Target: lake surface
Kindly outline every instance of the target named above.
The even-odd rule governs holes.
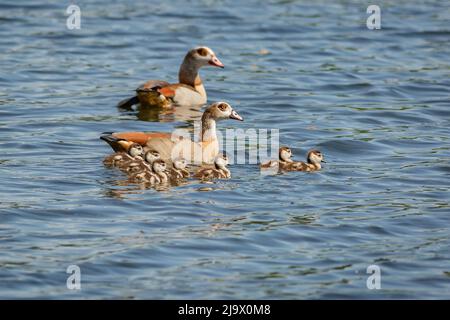
[[[0,3],[0,298],[91,299],[97,298],[154,299],[390,299],[429,298],[446,299],[450,298],[450,47],[449,1],[380,1],[382,30],[367,30],[367,3],[356,1],[268,1],[264,6],[258,1],[81,1],[81,30],[67,30],[65,11],[70,1],[5,1]],[[165,131],[189,127],[202,113],[197,109],[177,109],[167,112],[143,110],[125,111],[115,108],[118,101],[132,94],[135,88],[149,78],[175,81],[179,65],[188,48],[203,44],[213,48],[227,68],[201,70],[210,102],[226,100],[245,118],[245,122],[223,121],[218,128],[280,129],[280,143],[292,147],[295,158],[302,161],[308,149],[319,148],[328,160],[321,172],[262,176],[257,165],[231,165],[232,179],[207,185],[213,191],[201,192],[202,184],[194,181],[166,190],[145,189],[123,183],[126,178],[120,171],[103,167],[102,160],[112,150],[98,138],[103,131]],[[76,264],[81,270],[81,291],[66,289],[67,266]],[[366,285],[369,265],[378,265],[381,271],[381,290],[369,290]]]

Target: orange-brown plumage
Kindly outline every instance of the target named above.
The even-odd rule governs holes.
[[[173,98],[175,95],[176,90],[177,86],[175,85],[169,85],[171,86],[167,86],[160,89],[158,91],[167,98]]]
[[[168,133],[156,132],[122,132],[120,133],[113,133],[112,136],[116,138],[126,140],[126,141],[138,143],[144,146],[145,146],[148,140],[154,138],[170,138],[172,134]]]

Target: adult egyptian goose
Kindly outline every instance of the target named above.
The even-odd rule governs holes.
[[[143,152],[143,148],[140,144],[134,143],[131,144],[127,143],[124,147],[124,151],[118,152],[106,157],[103,162],[106,166],[121,166],[124,162],[129,161],[135,160],[139,157],[141,157]]]
[[[292,152],[290,148],[285,146],[283,146],[279,148],[279,159],[277,160],[271,160],[261,164],[260,167],[262,169],[280,168],[281,169],[288,164],[293,162],[294,161],[290,158],[292,157]]]
[[[150,80],[136,89],[137,95],[119,102],[118,107],[125,108],[129,108],[133,105],[139,103],[143,106],[150,106],[167,107],[173,104],[180,105],[202,105],[206,103],[207,99],[206,91],[199,75],[199,69],[207,65],[224,68],[224,66],[211,49],[207,47],[197,47],[189,51],[186,55],[179,69],[179,83],[171,84],[165,81],[155,80]]]
[[[101,136],[100,138],[105,141],[117,152],[122,151],[132,144],[137,143],[159,152],[163,160],[172,160],[178,158],[183,158],[192,163],[212,163],[219,152],[219,144],[216,132],[216,121],[223,119],[232,119],[242,121],[244,120],[227,102],[217,102],[209,106],[202,115],[201,123],[200,142],[193,142],[188,138],[170,133],[152,132],[149,133],[141,132],[108,133]]]
[[[284,166],[283,170],[290,171],[317,171],[321,169],[321,163],[324,162],[324,155],[318,150],[312,150],[308,152],[307,157],[307,162],[292,162]]]
[[[218,155],[215,159],[214,163],[214,167],[206,166],[208,167],[201,167],[193,176],[201,180],[222,179],[227,179],[231,178],[231,173],[227,166],[229,163],[228,157],[224,154],[222,155]]]

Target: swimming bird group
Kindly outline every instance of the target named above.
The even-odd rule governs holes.
[[[310,150],[307,154],[307,162],[295,161],[292,158],[292,150],[288,147],[284,146],[279,148],[279,160],[271,160],[261,164],[260,167],[262,169],[276,169],[282,171],[316,171],[321,169],[321,163],[325,162],[323,154],[318,150]]]
[[[161,159],[161,155],[158,151],[150,149],[137,143],[132,143],[127,146],[125,151],[120,151],[106,157],[103,162],[105,166],[117,168],[128,175],[128,181],[135,183],[145,183],[151,186],[166,184],[178,184],[192,175],[188,169],[188,164],[187,160],[181,157],[175,159],[171,161]],[[195,172],[193,176],[198,179],[204,181],[215,179],[227,179],[231,177],[231,173],[227,167],[228,161],[226,154],[220,154],[215,157],[213,166],[209,165],[203,165]],[[125,139],[117,142],[126,143]],[[110,139],[106,135],[103,139]]]
[[[229,162],[226,154],[220,152],[216,129],[216,121],[227,119],[242,121],[244,120],[231,105],[225,102],[215,102],[208,106],[203,113],[201,120],[201,129],[199,141],[195,142],[183,136],[168,132],[106,132],[100,138],[109,144],[115,153],[105,158],[104,162],[106,166],[117,168],[128,174],[128,179],[135,183],[146,183],[150,185],[173,183],[192,177],[203,181],[215,179],[227,179],[232,176],[227,166]],[[168,82],[159,80],[150,80],[137,88],[135,95],[120,102],[118,106],[122,108],[130,108],[134,105],[139,105],[146,108],[166,108],[174,106],[197,106],[204,105],[207,100],[207,95],[199,74],[200,68],[208,66],[224,68],[223,64],[209,47],[198,47],[188,51],[180,67],[178,77],[179,82],[172,84]],[[308,151],[306,163],[292,160],[292,153],[290,148],[282,146],[279,150],[279,159],[266,162],[260,165],[261,170],[275,168],[281,171],[316,171],[321,169],[321,164],[324,160],[323,154],[317,150]],[[187,168],[190,163],[203,163],[191,176]]]

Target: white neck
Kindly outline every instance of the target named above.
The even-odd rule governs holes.
[[[314,168],[312,169],[320,170],[321,168],[321,162],[319,159],[318,161],[315,159],[311,159],[311,157],[308,157],[307,162],[308,166]]]
[[[205,113],[202,118],[202,127],[201,138],[200,136],[201,141],[213,141],[217,140],[216,127],[216,122],[209,114]]]

